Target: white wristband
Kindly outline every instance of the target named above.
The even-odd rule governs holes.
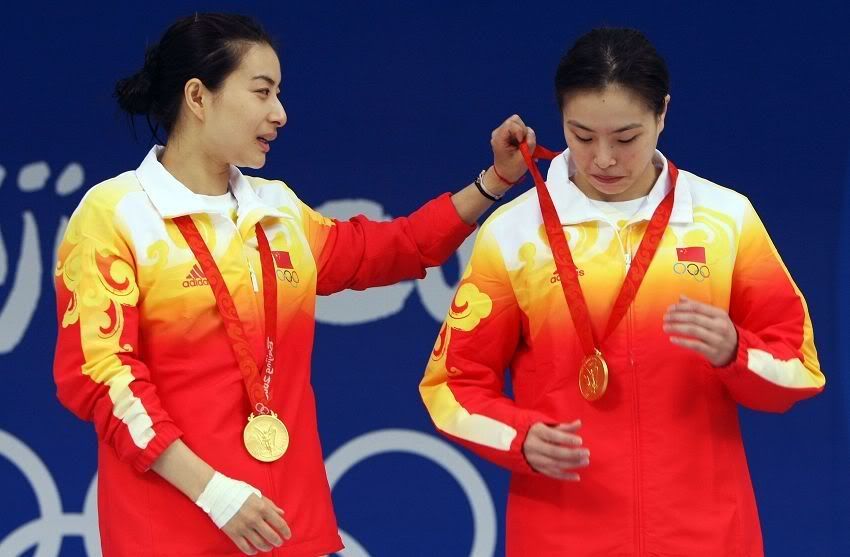
[[[220,529],[237,513],[248,498],[252,493],[262,498],[261,491],[244,482],[232,479],[216,471],[195,503],[207,513],[216,525]]]

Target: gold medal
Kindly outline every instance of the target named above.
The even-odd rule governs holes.
[[[284,424],[274,412],[269,415],[262,414],[255,417],[253,413],[249,417],[243,433],[243,440],[246,448],[250,455],[259,461],[268,462],[275,461],[285,454],[289,445],[289,434]]]
[[[587,357],[583,360],[579,373],[579,385],[582,396],[587,400],[592,402],[600,399],[606,393],[608,382],[608,369],[607,364],[598,349],[595,354]]]

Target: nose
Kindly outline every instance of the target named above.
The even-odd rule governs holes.
[[[276,125],[277,127],[281,127],[285,125],[287,121],[287,115],[285,110],[279,98],[275,97],[274,107],[272,111],[269,116],[270,121]]]
[[[613,148],[609,145],[605,145],[601,140],[593,159],[594,163],[599,169],[603,170],[616,165],[616,161],[614,157]]]

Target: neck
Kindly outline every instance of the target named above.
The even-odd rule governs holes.
[[[660,175],[662,169],[656,166],[651,162],[641,176],[626,190],[618,193],[608,194],[601,192],[591,185],[586,177],[577,173],[572,179],[580,191],[585,194],[588,198],[600,201],[612,202],[629,201],[647,196],[653,187]]]
[[[198,145],[192,145],[185,141],[179,141],[170,140],[166,145],[160,161],[167,171],[192,192],[204,195],[223,195],[227,193],[229,180],[230,168],[228,164],[212,158]]]

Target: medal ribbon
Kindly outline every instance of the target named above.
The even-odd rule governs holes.
[[[265,360],[260,366],[254,357],[248,339],[229,290],[213,257],[191,217],[187,215],[173,219],[201,267],[213,292],[218,310],[222,319],[241,373],[254,411],[260,414],[272,414],[269,406],[272,397],[271,382],[275,369],[275,346],[277,322],[277,288],[274,262],[268,239],[259,223],[255,225],[263,277],[263,287],[265,318]]]
[[[578,276],[578,272],[571,253],[567,239],[549,192],[534,159],[552,160],[561,154],[538,145],[532,155],[524,140],[519,146],[522,155],[533,177],[546,232],[567,304],[577,333],[586,357],[600,352],[600,344],[593,329],[588,308]],[[672,213],[675,187],[679,172],[672,162],[668,161],[671,188],[652,216],[611,311],[602,341],[606,339],[618,325],[634,300],[648,268],[657,250]]]

